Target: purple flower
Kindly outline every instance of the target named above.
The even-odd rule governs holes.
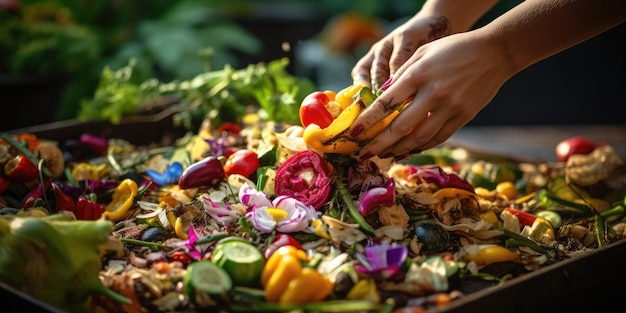
[[[399,244],[391,245],[387,242],[383,242],[383,243],[371,246],[365,247],[365,253],[358,252],[355,254],[356,258],[359,262],[355,266],[358,272],[366,276],[378,279],[393,279],[400,278],[402,275],[401,269],[408,256],[408,247]]]

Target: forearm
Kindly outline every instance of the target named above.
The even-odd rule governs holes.
[[[502,46],[510,61],[511,69],[515,74],[531,65],[590,38],[619,24],[626,20],[626,0],[527,0],[496,19],[491,23],[476,31],[477,35]]]
[[[420,11],[415,16],[429,16],[444,17],[450,23],[450,33],[457,33],[469,30],[475,23],[481,17],[500,0],[427,0],[424,4]]]

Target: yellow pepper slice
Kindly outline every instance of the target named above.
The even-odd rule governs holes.
[[[305,251],[294,246],[287,245],[281,247],[272,254],[267,260],[261,274],[261,284],[264,288],[266,301],[284,304],[299,304],[311,302],[320,301],[327,297],[332,291],[334,286],[328,277],[320,273],[314,268],[303,266],[302,262],[310,260]]]
[[[291,281],[301,275],[302,269],[302,265],[299,259],[292,255],[287,254],[282,256],[278,255],[280,257],[280,263],[272,273],[265,285],[265,299],[270,302],[277,302]]]
[[[365,88],[361,85],[352,85],[338,93],[335,101],[341,104],[343,109],[340,115],[336,117],[328,127],[322,128],[314,124],[308,125],[303,134],[303,141],[310,147],[321,152],[330,153],[350,154],[355,152],[363,145],[380,133],[401,112],[395,111],[376,123],[371,127],[363,132],[355,138],[349,136],[346,131],[366,107],[367,105],[364,99],[355,100],[355,95]]]
[[[276,270],[280,264],[284,256],[289,255],[293,256],[302,261],[307,261],[308,257],[305,251],[299,248],[290,245],[286,245],[281,247],[274,252],[267,261],[264,267],[261,277],[261,283],[264,288],[267,285],[271,277]]]
[[[441,201],[445,199],[458,198],[471,198],[475,197],[475,194],[469,191],[464,189],[448,187],[449,188],[443,188],[438,190],[434,193],[433,193],[432,197]]]
[[[338,153],[350,153],[358,149],[358,145],[355,141],[346,140],[339,142],[337,140],[344,137],[347,139],[346,131],[361,113],[365,106],[361,101],[358,101],[353,103],[341,112],[341,113],[327,128],[321,128],[315,124],[311,124],[306,127],[303,134],[303,140],[305,144],[321,152]]]
[[[361,143],[365,143],[373,138],[378,134],[386,127],[390,124],[393,119],[401,112],[395,111],[390,114],[381,120],[377,122],[368,129],[364,131],[356,137],[356,141]]]
[[[116,222],[120,221],[125,218],[129,210],[132,206],[134,204],[135,198],[138,192],[138,187],[135,181],[131,179],[127,178],[120,183],[114,192],[112,196],[112,200],[105,208],[105,217],[109,220]]]
[[[496,245],[486,245],[480,247],[476,253],[468,253],[467,257],[469,261],[474,261],[477,265],[481,266],[499,262],[512,261],[519,261],[519,256],[515,251],[502,246]]]
[[[355,95],[360,92],[363,88],[364,86],[360,84],[353,84],[336,93],[336,95],[334,101],[340,104],[342,110],[346,109],[346,108],[352,104],[353,104]]]
[[[287,287],[280,297],[278,302],[282,304],[301,304],[310,302],[321,301],[332,291],[333,285],[328,278],[317,271],[316,269],[306,267],[301,270],[300,275],[294,279],[290,281]]]

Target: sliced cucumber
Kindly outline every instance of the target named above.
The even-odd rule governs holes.
[[[233,284],[232,280],[228,274],[221,268],[209,260],[201,260],[190,264],[187,268],[187,272],[183,279],[185,293],[193,300],[195,299],[198,293],[203,293],[209,295],[221,295],[226,293],[232,288]]]
[[[235,286],[254,286],[258,285],[259,281],[265,262],[263,255],[256,246],[244,240],[231,239],[225,238],[218,243],[212,253],[211,259],[215,264],[223,269],[231,278]]]

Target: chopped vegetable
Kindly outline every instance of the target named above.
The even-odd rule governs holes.
[[[135,198],[138,193],[138,186],[136,182],[131,179],[127,178],[122,181],[115,190],[112,196],[112,201],[106,205],[104,215],[109,220],[116,222],[120,221],[126,217],[129,210],[135,203]]]
[[[253,287],[259,285],[262,270],[265,262],[264,257],[258,249],[250,243],[238,237],[228,237],[220,240],[216,245],[211,256],[212,261],[227,272],[231,278],[234,286],[248,286]]]
[[[506,262],[508,261],[515,262],[519,261],[519,256],[515,251],[499,245],[476,245],[466,249],[468,252],[466,256],[468,260],[474,262],[480,266],[484,266],[495,263],[500,262]]]
[[[252,176],[260,166],[259,158],[256,152],[246,149],[240,149],[229,155],[225,162],[223,166],[224,168],[225,175],[238,174],[248,178]]]
[[[4,173],[6,177],[12,180],[19,182],[28,182],[37,179],[38,175],[38,170],[36,165],[32,163],[29,159],[24,156],[19,154],[9,160],[4,166]]]
[[[283,246],[276,251],[267,261],[262,273],[261,282],[265,292],[265,299],[270,302],[277,302],[283,304],[294,304],[314,302],[322,300],[328,296],[332,291],[333,285],[329,279],[321,274],[316,269],[308,267],[303,267],[302,262],[309,260],[305,252],[293,246]]]
[[[181,189],[197,188],[198,187],[215,185],[224,180],[225,178],[225,174],[223,165],[218,157],[214,156],[207,156],[201,160],[192,164],[184,170],[179,179],[178,184]]]
[[[360,200],[359,207],[359,211],[361,215],[366,216],[372,213],[381,206],[390,206],[394,204],[396,199],[395,194],[395,181],[393,178],[389,178],[383,186],[379,187],[375,187],[366,191],[363,195]]]
[[[327,104],[331,101],[328,97],[327,94],[321,91],[316,91],[304,97],[299,110],[299,115],[302,126],[306,127],[311,124],[315,124],[322,128],[326,128],[332,123],[334,118],[326,107]]]
[[[328,200],[331,194],[330,172],[327,164],[323,157],[310,149],[296,153],[279,166],[276,173],[275,184],[275,195],[284,195],[292,197],[306,204],[318,209]]]
[[[212,295],[218,299],[232,289],[233,283],[227,272],[209,260],[199,260],[188,265],[186,274],[183,279],[184,291],[194,303],[200,304],[207,296],[211,299]]]
[[[104,250],[100,250],[99,246],[103,245],[113,230],[114,225],[109,221],[102,219],[94,221],[74,221],[71,214],[56,214],[45,217],[0,217],[0,280],[17,289],[25,292],[44,302],[69,312],[89,312],[89,301],[92,295],[102,294],[124,303],[131,303],[128,299],[106,288],[99,279],[99,273],[102,267],[101,259]]]

